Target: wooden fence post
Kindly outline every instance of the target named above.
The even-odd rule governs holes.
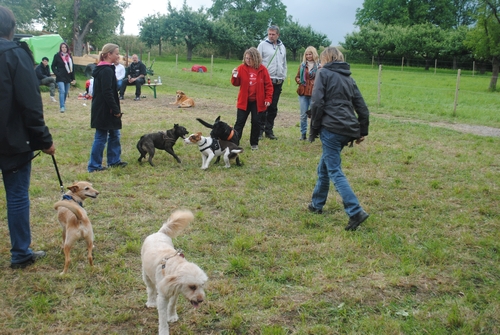
[[[402,58],[401,69],[401,71],[403,71],[404,63],[404,55]]]
[[[475,72],[475,61],[473,61],[473,65],[472,76],[474,76]]]
[[[381,94],[381,80],[382,70],[382,66],[380,63],[379,67],[378,82],[378,107],[380,106]]]
[[[176,54],[176,69],[178,69],[178,54]]]
[[[435,69],[434,74],[436,74],[437,66],[437,59],[435,59]]]
[[[453,115],[455,118],[456,114],[456,110],[458,103],[458,96],[460,80],[461,71],[462,70],[458,69],[457,79],[456,88],[455,97],[454,106]]]
[[[211,75],[210,76],[212,80],[213,74],[213,55],[211,55]]]

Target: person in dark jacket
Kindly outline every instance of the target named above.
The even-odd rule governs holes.
[[[58,86],[59,94],[60,110],[61,114],[65,112],[65,102],[68,95],[69,94],[70,84],[75,85],[75,77],[73,60],[71,55],[67,44],[64,42],[60,44],[60,48],[59,52],[55,54],[51,66],[52,71],[56,76],[56,82]]]
[[[122,115],[118,95],[114,64],[119,57],[119,47],[115,44],[108,43],[104,46],[100,55],[100,61],[93,71],[92,75],[94,79],[92,104],[91,111],[91,127],[96,129],[87,170],[91,172],[106,170],[106,167],[102,166],[103,154],[107,142],[107,163],[108,167],[125,167],[127,163],[121,161],[120,129],[122,128],[122,123],[121,119]]]
[[[354,141],[358,144],[362,142],[368,134],[369,120],[369,112],[364,100],[355,82],[352,78],[349,64],[344,62],[343,54],[336,47],[328,47],[321,54],[320,58],[322,67],[317,73],[312,94],[311,113],[312,114],[309,140],[312,142],[320,134],[323,152],[317,169],[318,179],[312,195],[312,200],[308,207],[311,212],[322,213],[322,209],[326,202],[329,190],[330,180],[334,183],[335,188],[342,198],[345,212],[350,217],[345,230],[356,230],[360,224],[366,220],[369,216],[361,207],[358,200],[344,174],[341,167],[341,150],[349,143]]]
[[[311,97],[315,79],[315,76],[320,66],[318,53],[315,47],[309,45],[304,52],[303,61],[299,66],[295,80],[298,85],[297,91],[300,109],[300,127],[301,135],[300,140],[307,140],[307,115],[306,113],[309,109],[311,101]]]
[[[50,90],[50,98],[52,102],[56,102],[55,97],[55,82],[56,84],[55,78],[51,76],[50,69],[48,65],[49,60],[47,57],[43,57],[41,63],[35,68],[35,72],[39,81],[39,84],[42,85],[48,86]]]
[[[11,268],[17,269],[26,267],[45,255],[44,251],[31,251],[30,246],[31,242],[29,186],[30,186],[31,162],[34,150],[42,150],[45,154],[53,155],[55,150],[49,130],[45,124],[43,116],[43,107],[37,78],[33,69],[33,60],[29,54],[12,41],[16,22],[12,11],[0,5],[0,71],[0,125],[0,165],[6,197],[7,207],[7,218],[11,242]]]
[[[262,63],[262,57],[256,48],[252,47],[244,52],[243,64],[232,70],[231,85],[240,87],[237,100],[237,115],[234,127],[235,131],[240,135],[240,141],[243,136],[243,130],[248,116],[251,115],[251,122],[250,143],[252,151],[258,149],[260,129],[260,119],[259,114],[265,112],[272,102],[273,88],[272,82],[266,67]]]
[[[141,87],[145,82],[145,77],[147,73],[146,66],[140,61],[139,61],[138,57],[135,53],[132,57],[132,62],[128,68],[128,72],[127,79],[123,81],[120,90],[120,100],[124,100],[124,94],[128,85],[133,85],[136,87],[135,96],[135,101],[139,101],[141,94]]]

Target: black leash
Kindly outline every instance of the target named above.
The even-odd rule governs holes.
[[[64,193],[64,189],[62,180],[60,175],[54,155],[52,155],[52,160],[58,177],[61,190],[61,193],[65,194]]]

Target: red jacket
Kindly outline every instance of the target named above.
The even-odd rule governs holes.
[[[257,79],[258,83],[256,89],[256,100],[258,112],[264,112],[268,109],[264,102],[272,103],[273,89],[272,82],[267,69],[265,66],[261,65],[257,70]],[[238,77],[231,77],[231,82],[233,86],[240,86],[236,107],[246,111],[248,103],[249,79],[249,67],[245,64],[241,64],[237,69],[238,73]]]

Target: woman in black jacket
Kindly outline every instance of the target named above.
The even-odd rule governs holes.
[[[118,94],[114,63],[119,59],[119,47],[115,44],[108,43],[104,46],[100,55],[100,61],[93,71],[94,85],[91,112],[91,127],[96,129],[88,167],[88,172],[101,171],[107,168],[102,166],[104,148],[107,142],[107,163],[108,167],[125,167],[127,163],[121,161],[120,129],[122,128],[121,116],[122,116]]]
[[[60,45],[60,51],[55,54],[51,66],[52,71],[56,76],[56,82],[58,86],[59,94],[60,110],[61,114],[65,112],[65,104],[66,98],[69,93],[70,84],[75,84],[75,76],[74,71],[73,60],[71,55],[67,44],[63,42]]]
[[[318,178],[309,207],[310,212],[322,213],[322,209],[326,202],[329,190],[330,180],[334,183],[335,188],[342,198],[345,212],[350,218],[345,230],[356,230],[360,224],[370,216],[362,209],[341,168],[341,150],[350,142],[361,143],[368,134],[369,118],[369,111],[355,82],[352,78],[349,64],[344,62],[343,54],[336,47],[328,47],[320,55],[322,67],[317,73],[311,99],[311,117],[310,138],[311,143],[319,134],[322,144],[322,156],[317,168]]]

